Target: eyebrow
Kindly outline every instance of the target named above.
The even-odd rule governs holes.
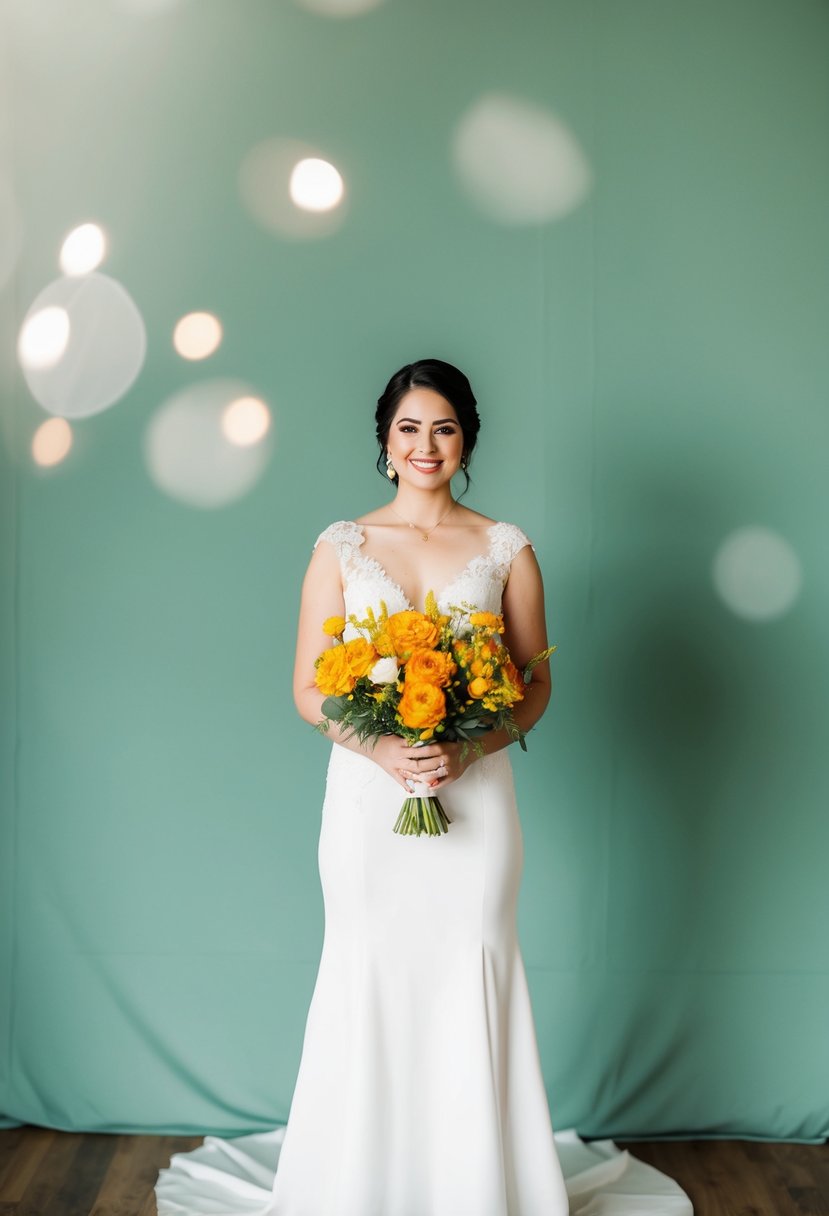
[[[446,419],[436,420],[432,425],[438,425],[444,423],[451,423],[456,424],[456,420],[453,418],[444,418]],[[412,418],[402,418],[397,420],[399,422],[412,422],[419,425],[421,420],[419,420]]]

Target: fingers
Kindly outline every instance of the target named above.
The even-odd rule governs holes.
[[[404,759],[409,760],[417,760],[433,758],[441,752],[442,748],[440,744],[435,743],[416,747],[410,745],[406,745],[403,752]]]
[[[448,755],[437,750],[426,755],[420,754],[402,757],[402,765],[421,771],[438,768],[442,765],[448,765]]]
[[[423,782],[433,787],[455,778],[447,759],[444,757],[433,767],[416,770],[400,769],[404,782],[411,780]]]
[[[438,778],[444,778],[449,774],[450,768],[449,763],[445,757],[434,762],[427,767],[415,769],[411,769],[405,768],[400,770],[405,778],[410,778],[423,781],[431,781]]]
[[[424,783],[433,787],[450,778],[451,774],[447,765],[436,769],[415,771],[404,770],[398,770],[399,779],[406,789],[408,794],[412,793],[407,781]]]
[[[400,783],[411,794],[407,781],[412,780],[426,783],[433,789],[455,779],[459,774],[453,774],[454,765],[450,761],[450,757],[446,750],[446,742],[420,746],[405,745],[401,747],[398,771]]]

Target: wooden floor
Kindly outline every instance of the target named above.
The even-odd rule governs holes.
[[[200,1144],[203,1137],[70,1133],[32,1126],[0,1131],[0,1216],[156,1216],[153,1188],[159,1169],[168,1165],[172,1152],[187,1151]],[[616,1139],[617,1145],[673,1177],[690,1195],[696,1216],[829,1216],[829,1144],[811,1145],[733,1140],[645,1141]]]

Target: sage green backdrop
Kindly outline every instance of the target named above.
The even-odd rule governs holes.
[[[200,0],[142,17],[102,1],[5,6],[4,162],[26,222],[23,253],[4,292],[2,494],[2,1107],[7,1127],[23,1121],[65,1129],[240,1134],[286,1121],[323,937],[317,844],[329,746],[294,710],[291,685],[300,584],[318,532],[388,501],[391,490],[375,470],[374,405],[392,371],[414,358],[441,356],[469,373],[484,422],[465,504],[526,529],[544,573],[554,688],[547,714],[513,758],[526,850],[518,920],[554,1125],[590,1136],[717,1136],[818,1141],[829,1135],[829,962],[827,958],[827,435],[829,267],[829,8],[820,0],[390,1],[356,18],[333,20],[281,0]],[[86,218],[104,223],[114,243],[103,269],[126,286],[147,322],[147,361],[131,390],[109,410],[73,424],[76,445],[62,466],[36,470],[27,448],[44,415],[16,367],[15,336],[32,299],[56,275],[59,241]],[[451,131],[464,109],[490,91],[544,106],[569,126],[593,173],[587,197],[556,221],[512,227],[488,217],[460,187],[450,157]],[[159,403],[177,389],[208,376],[244,376],[271,406],[273,455],[253,491],[224,509],[191,508],[154,487],[141,454],[145,430]],[[247,149],[274,134],[309,140],[326,149],[348,182],[349,216],[335,235],[299,242],[264,232],[240,206],[236,178]],[[762,621],[737,614],[717,592],[711,569],[720,546],[739,527],[759,525],[781,536],[799,560],[803,584],[786,611]],[[172,325],[193,308],[216,311],[226,339],[208,364],[186,364],[170,347]]]

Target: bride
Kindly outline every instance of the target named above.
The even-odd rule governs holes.
[[[524,849],[505,728],[483,737],[484,756],[451,741],[413,747],[395,734],[364,743],[333,722],[318,852],[325,916],[324,939],[287,1126],[229,1140],[208,1135],[200,1149],[174,1155],[155,1185],[159,1216],[254,1213],[258,1216],[565,1216],[600,1211],[607,1216],[635,1211],[690,1216],[692,1206],[674,1181],[607,1141],[583,1142],[572,1128],[554,1135],[516,922]],[[293,691],[298,712],[311,725],[321,722],[323,695],[315,685],[315,659],[331,638],[322,631],[323,620],[355,614],[421,611],[431,589],[442,612],[464,606],[504,615],[504,643],[518,668],[548,646],[542,577],[531,541],[519,527],[465,507],[452,495],[451,480],[470,463],[481,423],[468,377],[446,361],[427,359],[406,365],[393,375],[376,406],[376,434],[394,498],[358,519],[334,521],[317,537],[302,585]],[[410,837],[392,829],[413,782],[426,782],[439,797],[451,824],[446,835]],[[537,664],[513,715],[522,732],[530,731],[544,714],[551,692],[549,659]],[[343,640],[359,634],[349,622]]]

